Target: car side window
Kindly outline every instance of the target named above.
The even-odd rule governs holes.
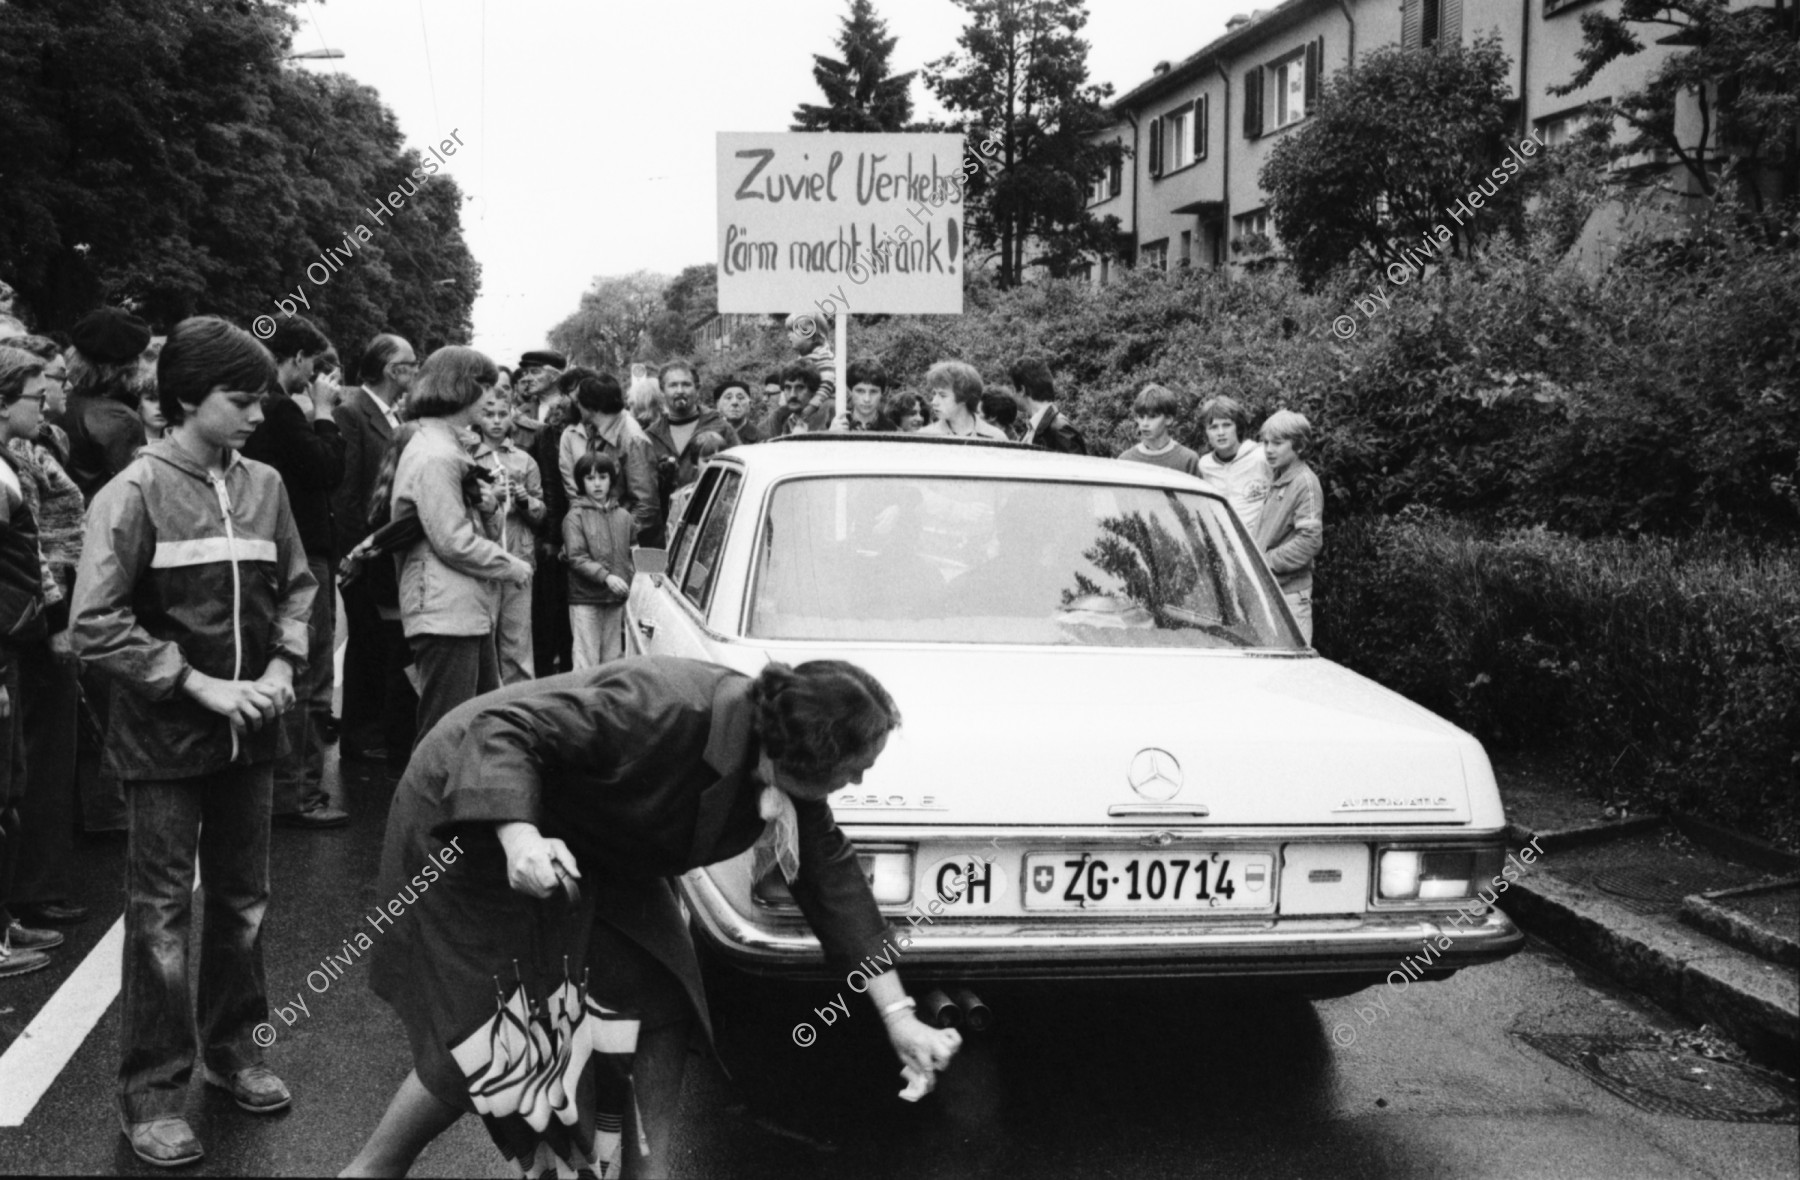
[[[719,559],[741,488],[742,478],[738,471],[722,471],[717,489],[699,526],[688,565],[682,576],[682,593],[702,611],[707,609]]]
[[[695,540],[698,534],[697,524],[718,484],[721,468],[714,466],[703,471],[679,518],[671,522],[673,530],[666,569],[671,580],[679,586],[686,573],[685,567],[693,552]]]

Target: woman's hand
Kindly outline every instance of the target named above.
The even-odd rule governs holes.
[[[581,878],[575,859],[561,839],[543,837],[535,825],[523,821],[498,825],[497,833],[507,857],[508,884],[516,891],[538,898],[548,897],[559,888],[560,881],[558,867],[566,871],[567,876]]]
[[[954,1029],[933,1029],[909,1011],[886,1020],[889,1040],[903,1064],[927,1074],[935,1073],[947,1067],[962,1044],[960,1034]]]

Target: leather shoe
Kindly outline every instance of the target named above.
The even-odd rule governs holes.
[[[291,1095],[284,1083],[267,1066],[257,1065],[238,1070],[228,1078],[209,1067],[204,1071],[205,1081],[209,1084],[228,1091],[241,1109],[258,1114],[267,1114],[286,1108],[291,1102]]]
[[[5,930],[5,943],[14,949],[29,951],[46,951],[61,945],[65,940],[61,932],[26,927],[15,919]]]
[[[274,816],[274,822],[282,826],[304,829],[319,830],[339,827],[349,824],[351,817],[349,812],[326,805],[320,805],[313,808]]]
[[[78,925],[87,919],[89,912],[87,906],[74,903],[47,902],[36,905],[16,905],[12,907],[14,915],[24,924],[37,927]]]
[[[179,1167],[197,1162],[204,1157],[204,1150],[185,1119],[179,1116],[166,1116],[142,1122],[127,1122],[122,1119],[122,1129],[134,1154],[141,1160],[159,1167]]]
[[[0,943],[0,979],[30,973],[48,966],[50,962],[50,956],[40,951],[9,948]]]

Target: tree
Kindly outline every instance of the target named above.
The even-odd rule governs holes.
[[[825,105],[803,104],[794,111],[794,131],[867,132],[899,131],[905,128],[912,115],[910,88],[915,72],[889,76],[889,59],[898,38],[888,35],[886,23],[877,16],[870,0],[851,0],[850,15],[843,19],[837,42],[842,60],[815,54],[813,76],[826,100]]]
[[[1496,38],[1484,38],[1471,46],[1444,50],[1379,48],[1322,84],[1317,111],[1275,146],[1260,175],[1277,233],[1303,283],[1310,286],[1338,266],[1358,262],[1371,269],[1470,252],[1495,231],[1519,228],[1525,185],[1495,167],[1510,158],[1505,147],[1510,133],[1509,61]],[[1476,210],[1467,203],[1470,192],[1478,193],[1484,205]]]
[[[1624,0],[1615,16],[1596,9],[1582,15],[1583,45],[1576,55],[1582,66],[1568,84],[1551,89],[1562,96],[1585,87],[1609,63],[1644,50],[1636,26],[1661,26],[1672,31],[1658,42],[1691,47],[1668,58],[1642,88],[1597,106],[1598,113],[1616,116],[1632,128],[1632,138],[1613,149],[1617,157],[1660,148],[1680,162],[1706,197],[1717,195],[1722,185],[1734,185],[1752,209],[1761,210],[1772,195],[1765,170],[1772,164],[1785,169],[1786,181],[1773,187],[1794,194],[1800,159],[1795,137],[1800,134],[1800,43],[1795,42],[1793,9],[1749,7],[1732,10],[1724,0]],[[1677,105],[1688,94],[1697,107],[1697,133],[1678,133]]]
[[[955,128],[969,135],[971,163],[966,189],[968,230],[975,243],[998,262],[1001,287],[1017,286],[1027,265],[1043,266],[1052,276],[1066,276],[1094,252],[1113,249],[1116,219],[1097,220],[1086,209],[1091,179],[1106,169],[1119,154],[1118,147],[1093,141],[1107,123],[1102,105],[1112,87],[1087,84],[1087,43],[1078,35],[1088,19],[1084,0],[955,0],[971,17],[958,41],[961,50],[929,64],[926,82],[946,109],[964,116]]]
[[[625,276],[599,276],[581,297],[579,308],[550,331],[548,338],[552,346],[568,355],[572,363],[612,369],[634,359],[657,359],[663,350],[655,349],[656,356],[647,355],[654,346],[652,330],[667,312],[663,294],[671,281],[666,276],[642,270]]]
[[[653,344],[666,353],[684,353],[693,347],[693,335],[718,315],[718,263],[696,263],[681,270],[662,291],[662,305],[666,309],[650,332]]]
[[[17,287],[39,330],[65,329],[100,301],[131,303],[158,328],[195,313],[216,313],[248,323],[300,289],[310,304],[304,308],[350,357],[354,346],[384,327],[405,331],[421,349],[467,337],[480,273],[460,233],[461,194],[448,176],[433,176],[403,208],[377,222],[366,211],[424,164],[417,153],[404,151],[397,123],[373,90],[342,76],[316,76],[283,64],[297,21],[282,3],[199,4],[177,0],[15,0],[0,7],[0,271]],[[306,276],[336,246],[345,256],[331,255],[320,282]]]

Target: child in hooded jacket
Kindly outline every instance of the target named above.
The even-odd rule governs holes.
[[[581,494],[574,502],[563,522],[564,558],[569,567],[569,606],[573,645],[573,668],[580,669],[596,666],[624,655],[624,610],[635,568],[632,553],[634,519],[612,495],[618,472],[616,459],[604,453],[587,453],[576,462],[573,475]]]

